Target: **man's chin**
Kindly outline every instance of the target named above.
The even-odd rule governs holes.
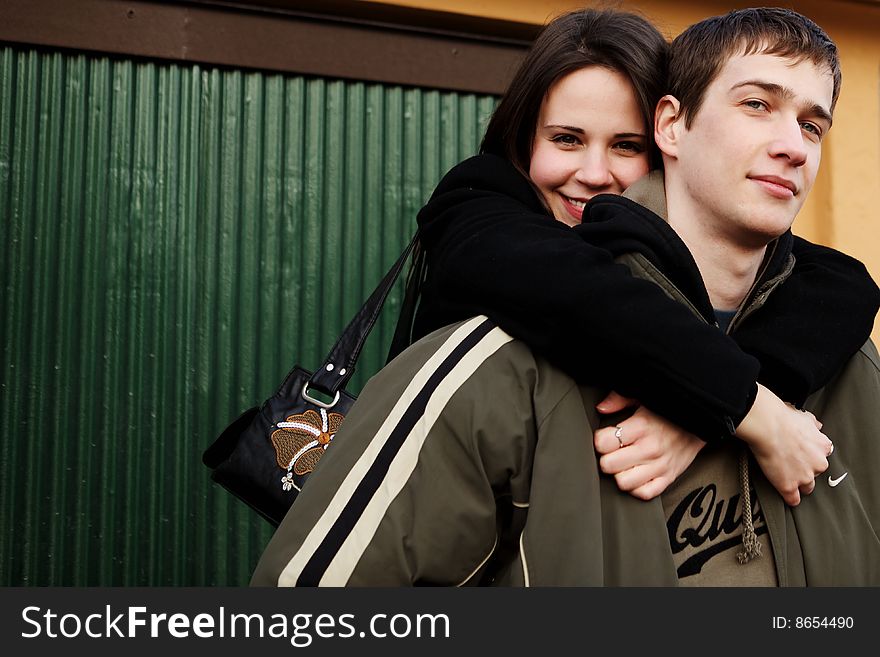
[[[802,204],[797,198],[788,202],[770,203],[759,203],[750,208],[743,225],[753,232],[756,238],[762,240],[766,244],[779,237],[791,228]]]
[[[740,234],[739,239],[740,245],[746,248],[753,249],[759,249],[763,248],[786,233],[792,225],[792,221],[787,220],[778,222],[767,222],[759,225],[750,226]]]

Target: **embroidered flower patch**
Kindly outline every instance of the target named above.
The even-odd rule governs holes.
[[[294,488],[299,492],[305,476],[312,472],[326,449],[334,437],[344,417],[337,413],[327,413],[324,409],[320,409],[320,413],[310,409],[304,413],[289,416],[283,421],[276,423],[276,428],[271,435],[271,441],[274,447],[279,468],[286,469],[287,473],[281,480],[283,491],[289,491]]]

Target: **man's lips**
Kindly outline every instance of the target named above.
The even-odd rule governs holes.
[[[791,198],[798,193],[797,185],[793,182],[783,177],[768,175],[760,175],[758,176],[749,176],[750,179],[758,183],[767,191],[772,195],[779,198]]]

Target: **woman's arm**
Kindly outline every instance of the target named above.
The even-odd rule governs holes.
[[[714,327],[695,320],[690,310],[670,299],[652,283],[632,277],[625,266],[615,264],[608,252],[585,243],[574,231],[549,217],[528,182],[504,159],[482,154],[465,162],[448,173],[418,217],[428,257],[428,275],[416,328],[420,335],[467,316],[484,313],[515,337],[523,340],[556,365],[583,383],[602,383],[640,402],[687,430],[709,441],[731,435],[754,403],[759,364]]]
[[[862,346],[869,338],[880,303],[880,290],[861,262],[834,249],[814,244],[795,236],[793,250],[796,260],[793,272],[767,299],[765,311],[750,316],[737,329],[734,338],[743,350],[757,357],[761,363],[760,381],[786,401],[800,407],[808,396],[824,386]]]
[[[628,407],[638,407],[631,416],[594,432],[594,446],[600,457],[600,466],[603,472],[614,476],[619,488],[641,499],[650,499],[660,494],[688,468],[705,442],[634,401],[612,393],[596,406],[601,414],[618,413]],[[828,457],[833,449],[832,443],[821,430],[822,425],[811,413],[799,411],[784,403],[765,387],[760,385],[755,403],[737,429],[737,435],[748,445],[765,475],[787,504],[794,506],[800,503],[801,495],[810,494],[815,486],[815,478],[828,468]]]

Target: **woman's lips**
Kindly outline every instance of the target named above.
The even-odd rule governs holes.
[[[579,224],[582,220],[583,212],[587,201],[586,199],[574,199],[563,194],[559,194],[565,209]]]

